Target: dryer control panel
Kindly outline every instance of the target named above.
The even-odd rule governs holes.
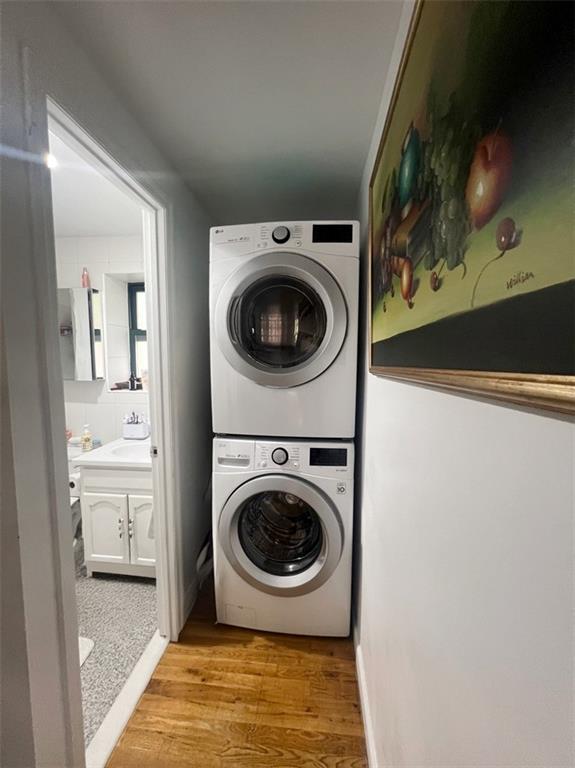
[[[307,221],[293,222],[289,221],[215,227],[210,229],[211,261],[234,256],[251,255],[258,252],[279,250],[293,252],[301,251],[305,253],[318,254],[327,253],[333,255],[359,258],[359,223],[354,221]]]

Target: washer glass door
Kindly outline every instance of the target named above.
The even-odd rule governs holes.
[[[318,488],[305,480],[287,475],[268,474],[249,480],[233,492],[222,509],[218,527],[218,540],[226,556],[236,572],[252,585],[268,593],[290,595],[303,594],[315,590],[329,578],[337,566],[344,545],[341,522],[336,508]]]
[[[267,491],[254,495],[245,502],[239,514],[238,525],[239,540],[248,558],[259,568],[267,573],[280,576],[301,573],[311,566],[318,558],[322,551],[323,535],[320,518],[311,506],[297,495],[280,491]]]

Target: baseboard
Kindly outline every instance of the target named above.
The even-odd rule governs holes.
[[[368,757],[368,762],[369,768],[383,768],[383,765],[378,765],[373,723],[371,716],[367,686],[365,669],[363,659],[361,645],[356,643],[355,649],[356,659],[356,668],[360,698],[361,709]],[[356,639],[354,632],[354,640]]]
[[[126,725],[134,710],[168,644],[168,639],[161,636],[157,630],[134,668],[108,713],[86,749],[86,768],[104,768]]]

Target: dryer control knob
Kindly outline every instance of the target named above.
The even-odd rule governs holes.
[[[274,463],[280,465],[284,465],[288,460],[289,456],[286,450],[282,448],[276,448],[272,453],[272,459]]]
[[[273,230],[272,234],[272,238],[277,244],[282,244],[288,241],[290,237],[290,232],[288,228],[284,226],[278,226]]]

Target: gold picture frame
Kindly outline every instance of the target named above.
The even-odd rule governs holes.
[[[374,375],[497,400],[524,406],[575,415],[575,376],[518,372],[519,373],[451,368],[418,367],[411,365],[388,365],[374,362],[373,318],[374,314],[373,294],[374,244],[374,201],[373,196],[374,186],[392,123],[424,8],[429,0],[418,0],[411,21],[382,134],[369,184],[368,252],[369,352],[369,372]]]

